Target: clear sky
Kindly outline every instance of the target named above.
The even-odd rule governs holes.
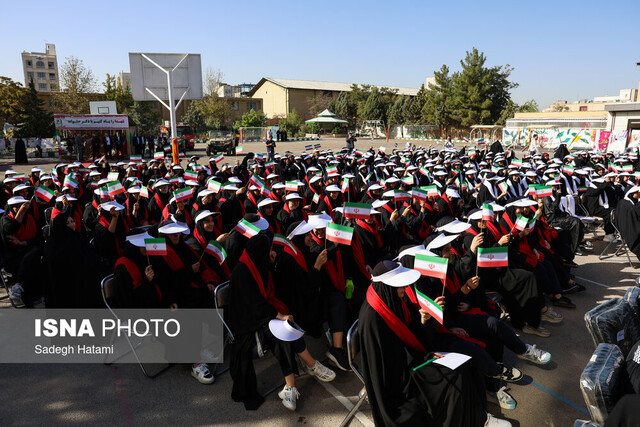
[[[0,74],[24,82],[20,54],[23,50],[43,52],[45,41],[56,44],[59,64],[72,55],[82,59],[102,83],[106,74],[129,70],[128,52],[185,52],[202,54],[203,69],[210,66],[222,70],[227,84],[257,83],[261,77],[272,77],[411,87],[418,87],[444,63],[454,70],[460,69],[459,60],[474,46],[486,54],[488,65],[510,64],[514,69],[511,79],[520,85],[511,95],[518,104],[534,97],[542,108],[558,99],[574,100],[616,94],[620,89],[637,88],[640,76],[640,6],[640,0],[597,2],[589,0],[523,1],[339,1],[251,1],[145,1],[139,0],[98,2],[90,1],[23,2],[6,0],[2,6],[3,24],[0,39]]]

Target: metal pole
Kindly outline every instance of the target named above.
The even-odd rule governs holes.
[[[175,102],[173,94],[173,89],[172,70],[167,73],[168,87],[168,100],[170,117],[171,133],[171,142],[173,162],[174,165],[179,164],[179,151],[177,139],[176,115]]]

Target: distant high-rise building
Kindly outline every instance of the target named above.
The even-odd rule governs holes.
[[[33,80],[35,88],[38,92],[55,92],[59,91],[59,78],[58,65],[55,45],[47,43],[45,46],[45,53],[35,52],[29,52],[23,51],[21,55],[24,74],[24,78],[25,88]]]
[[[128,83],[130,89],[131,87],[131,73],[129,72],[120,72],[117,79],[120,85],[124,88],[126,87],[127,83]]]

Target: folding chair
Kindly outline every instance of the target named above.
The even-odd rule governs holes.
[[[115,295],[114,278],[114,274],[110,274],[103,279],[101,283],[101,288],[104,304],[118,322],[120,320],[111,306],[113,303]],[[140,347],[142,341],[134,346],[127,334],[125,334],[125,338],[130,348],[130,350],[117,357],[113,361],[108,362],[106,357],[104,364],[109,366],[132,352],[144,375],[149,378],[154,378],[172,366],[168,364],[160,370],[152,374],[148,373],[135,350]],[[116,335],[112,336],[112,343]]]
[[[223,316],[220,311],[224,309],[228,304],[228,300],[230,281],[227,281],[220,284],[215,288],[214,293],[214,300],[216,311],[222,322],[225,329],[227,333],[224,340],[223,351],[224,352],[226,345],[232,343],[235,339],[231,330],[225,321]],[[228,366],[217,372],[213,369],[215,377],[226,372],[230,369]]]
[[[616,234],[616,238],[611,242],[609,242],[602,252],[599,257],[600,260],[607,259],[616,256],[620,256],[623,252],[626,256],[630,267],[635,267],[631,259],[629,253],[630,251],[626,243],[622,238],[618,229],[615,223],[615,209],[612,209],[610,214],[611,216],[611,223],[614,228]],[[614,244],[618,244],[618,246],[614,252],[608,255],[605,255],[606,251]]]
[[[358,320],[356,320],[348,331],[347,338],[347,349],[349,365],[363,385],[363,389],[359,394],[359,399],[347,415],[340,425],[340,427],[346,426],[355,415],[364,401],[367,399],[367,393],[365,387],[364,389],[365,381],[363,376],[359,371],[354,359],[360,354],[360,346],[358,332]]]

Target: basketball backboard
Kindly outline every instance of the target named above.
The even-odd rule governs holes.
[[[172,70],[173,99],[202,99],[202,79],[201,58],[200,54],[152,53],[129,53],[132,93],[134,100],[139,101],[147,101],[158,100],[150,92],[154,93],[157,97],[163,100],[169,100],[167,78],[167,72]]]

